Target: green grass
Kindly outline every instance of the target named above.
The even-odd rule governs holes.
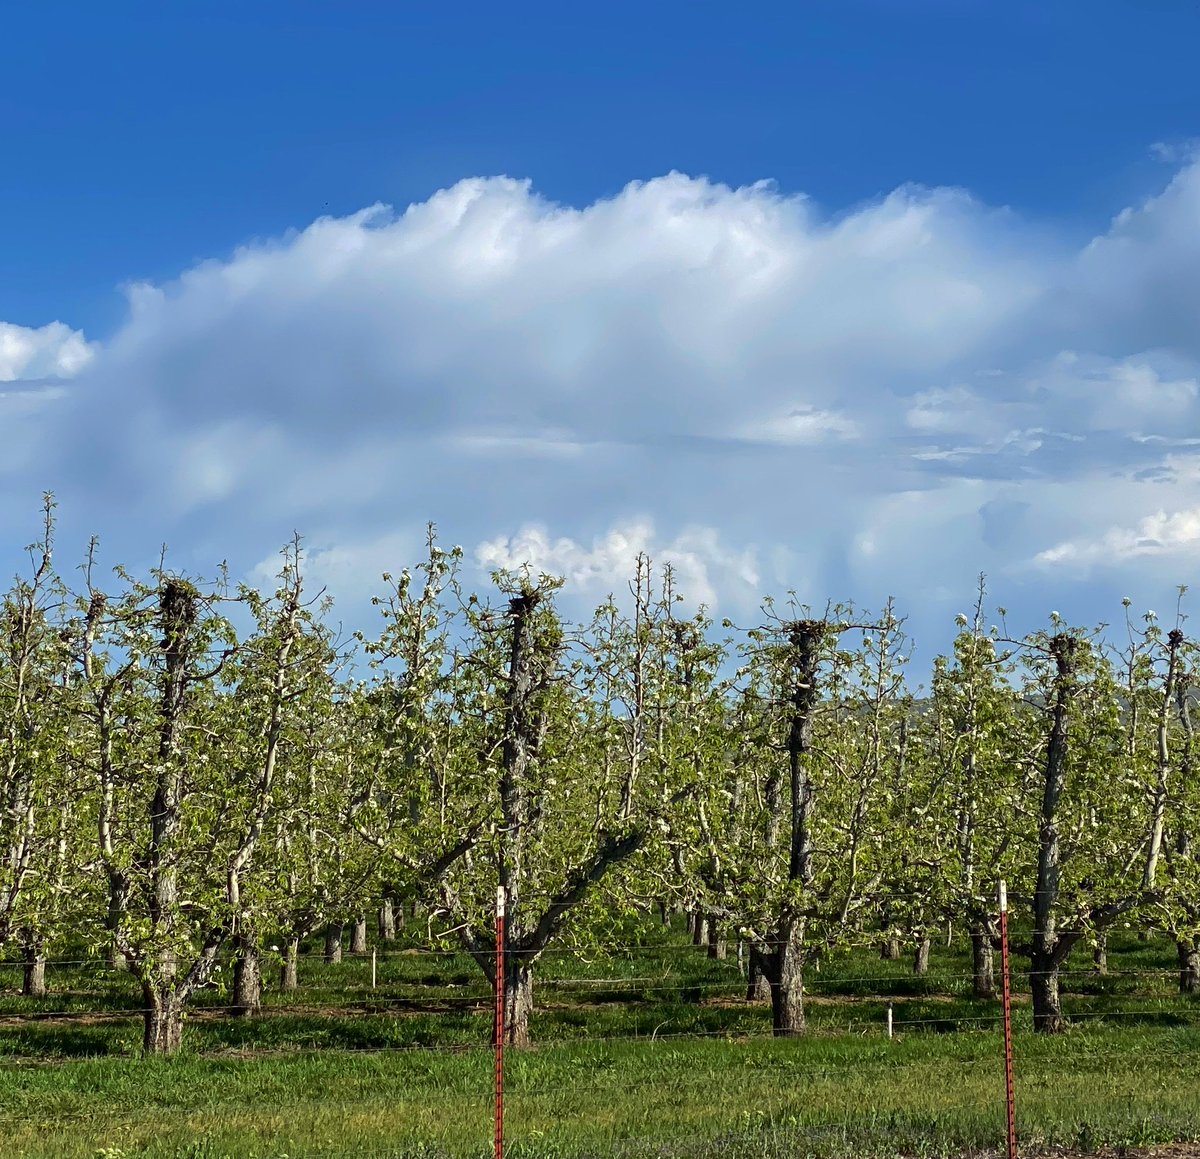
[[[810,1035],[800,1040],[772,1040],[767,1009],[746,1001],[735,961],[711,962],[672,933],[646,928],[641,945],[595,960],[558,952],[539,964],[533,1050],[508,1053],[508,1136],[513,1159],[581,1159],[585,1156],[672,1157],[955,1155],[995,1146],[1003,1138],[1003,1066],[997,1004],[971,998],[965,948],[938,946],[929,976],[914,979],[908,962],[884,962],[865,950],[825,964],[808,978]],[[50,967],[51,997],[33,1002],[14,993],[20,974],[6,967],[0,980],[0,1155],[74,1159],[102,1156],[278,1157],[364,1155],[467,1159],[491,1154],[490,996],[469,959],[394,952],[379,958],[379,987],[370,989],[370,962],[354,958],[335,966],[303,958],[299,994],[269,990],[262,1018],[230,1019],[221,990],[206,991],[188,1022],[184,1054],[173,1060],[141,1059],[137,993],[127,976],[92,968]],[[1139,941],[1132,935],[1113,940],[1107,978],[1093,975],[1088,959],[1073,960],[1063,988],[1072,1029],[1056,1039],[1033,1035],[1019,977],[1016,1056],[1019,1127],[1024,1149],[1147,1144],[1200,1137],[1200,1004],[1175,994],[1173,946],[1164,940]],[[887,1041],[883,1025],[891,1001],[898,1035]]]

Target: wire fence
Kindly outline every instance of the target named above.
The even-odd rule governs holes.
[[[1038,974],[1014,968],[1013,1017],[1018,1026],[1012,1113],[1006,1104],[1005,1011],[999,998],[973,997],[974,971],[939,968],[918,976],[889,961],[865,970],[860,958],[809,971],[804,981],[810,1034],[782,1037],[772,1024],[771,1002],[751,997],[741,954],[715,961],[703,946],[664,943],[614,945],[597,954],[556,946],[538,964],[532,1032],[538,1049],[501,1054],[511,1011],[472,959],[440,947],[377,947],[326,964],[317,951],[301,959],[303,989],[288,991],[270,974],[260,1007],[232,1001],[225,982],[197,995],[188,1012],[188,1058],[252,1069],[282,1059],[404,1060],[397,1073],[380,1072],[393,1113],[426,1141],[381,1148],[345,1141],[312,1142],[312,1155],[503,1155],[506,1137],[510,1156],[721,1157],[858,1153],[874,1130],[890,1130],[901,1150],[937,1135],[939,1149],[967,1155],[1002,1146],[1009,1112],[1017,1135],[1041,1141],[1073,1122],[1089,1090],[1140,1123],[1146,1121],[1147,1093],[1122,1087],[1128,1076],[1154,1074],[1167,1097],[1200,1060],[1200,1004],[1178,993],[1180,971],[1166,966],[1061,967],[1063,1018],[1086,1037],[1034,1040],[1028,989]],[[97,1055],[136,1056],[140,1020],[149,1012],[133,978],[100,958],[78,956],[39,962],[49,993],[37,998],[17,993],[27,962],[0,959],[0,1072],[10,1075],[57,1070]],[[266,1106],[188,1098],[174,1090],[97,1110],[68,1080],[38,1103],[15,1097],[0,1107],[0,1138],[41,1124],[121,1136],[154,1118],[159,1133],[238,1130],[256,1117],[283,1133],[321,1104],[319,1092],[297,1096],[272,1081]],[[1107,1045],[1087,1027],[1149,1029],[1125,1050],[1120,1080],[1110,1078]],[[379,1092],[341,1093],[323,1114],[357,1122],[379,1107]],[[588,1152],[588,1124],[604,1121],[610,1131],[602,1150]],[[1188,1130],[1181,1110],[1159,1131],[1174,1138]],[[1057,1094],[1065,1067],[1075,1074],[1076,1097]],[[954,1032],[952,1049],[927,1049]],[[748,1108],[719,1117],[743,1097]],[[649,1129],[650,1112],[668,1117]]]

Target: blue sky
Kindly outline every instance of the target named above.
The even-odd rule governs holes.
[[[225,557],[251,575],[295,526],[309,535],[320,575],[354,608],[373,572],[402,563],[431,517],[482,567],[531,554],[595,595],[639,546],[678,559],[704,598],[743,612],[766,590],[908,602],[924,638],[937,639],[983,568],[1003,601],[1040,620],[1045,603],[1094,620],[1125,592],[1157,603],[1200,559],[1200,461],[1190,450],[1197,426],[1200,182],[1190,149],[1200,133],[1200,7],[1174,0],[1056,3],[866,0],[793,4],[409,5],[286,3],[22,4],[7,11],[0,88],[0,432],[10,430],[0,457],[1,530],[11,544],[27,538],[42,488],[59,493],[67,543],[99,530],[120,558],[141,562],[166,538],[189,566]]]
[[[529,176],[545,196],[579,205],[674,168],[737,186],[769,177],[838,211],[908,182],[964,186],[985,201],[1093,228],[1154,179],[1148,146],[1188,138],[1196,131],[1195,45],[1200,42],[1200,7],[1177,0],[1097,0],[1073,3],[964,0],[808,0],[798,3],[423,4],[307,2],[63,4],[52,1],[9,7],[2,81],[5,170],[0,207],[6,229],[0,318],[31,325],[61,314],[99,336],[122,316],[115,287],[129,278],[165,278],[199,258],[223,255],[241,241],[305,225],[322,212],[345,213],[379,200],[402,206],[469,175]]]

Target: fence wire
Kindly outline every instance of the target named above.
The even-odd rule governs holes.
[[[605,1156],[706,1157],[791,1155],[808,1143],[840,1138],[851,1141],[879,1119],[875,1112],[842,1115],[832,1123],[806,1122],[803,1098],[862,1081],[865,1066],[879,1083],[913,1073],[923,1084],[909,1107],[888,1114],[947,1117],[980,1111],[1001,1130],[1004,1110],[1000,1007],[967,996],[973,972],[933,970],[921,976],[883,967],[877,971],[810,971],[804,982],[819,1039],[845,1032],[877,1040],[872,1055],[841,1062],[805,1063],[806,1038],[778,1038],[770,1025],[770,1004],[746,997],[747,980],[732,957],[714,961],[703,946],[630,945],[587,956],[567,946],[543,956],[551,973],[567,962],[608,967],[597,977],[537,976],[534,989],[546,1006],[535,1015],[536,1052],[510,1056],[506,1093],[514,1155],[533,1137],[523,1134],[522,1115],[544,1118],[554,1109],[641,1098],[657,1106],[681,1098],[695,1104],[735,1095],[752,1079],[769,1115],[786,1108],[790,1121],[704,1134],[628,1135],[616,1127]],[[482,978],[463,981],[463,971],[477,968],[462,952],[435,949],[344,954],[341,966],[321,963],[322,974],[307,996],[269,987],[262,1007],[238,1022],[244,1042],[201,1045],[194,1053],[218,1064],[255,1067],[277,1058],[469,1059],[458,1076],[404,1074],[406,1085],[391,1095],[397,1113],[478,1120],[480,1145],[486,1144],[492,1103],[490,1021],[494,993]],[[134,977],[96,958],[62,958],[42,962],[54,994],[37,1000],[13,993],[26,961],[0,959],[0,1072],[11,1073],[56,1067],[68,1073],[74,1059],[48,1056],[55,1033],[84,1025],[133,1024],[147,1013]],[[1179,980],[1177,968],[1079,968],[1056,970],[1063,983],[1066,1022],[1080,1027],[1148,1020],[1170,1030],[1200,1028],[1200,1004],[1153,992],[1160,982]],[[118,1134],[152,1114],[165,1132],[236,1122],[256,1109],[241,1103],[156,1102],[97,1110],[73,1107],[69,1081],[61,1096],[25,1110],[0,1106],[0,1137],[36,1122],[50,1128],[92,1125]],[[707,1042],[749,1048],[774,1039],[789,1053],[765,1067],[753,1053],[707,1057],[680,1054],[681,1072],[656,1074],[650,1087],[643,1073],[618,1073],[628,1046],[651,1052]],[[1165,1039],[1124,1058],[1129,1066],[1162,1073],[1189,1069],[1200,1053]],[[1023,1057],[1018,1049],[1017,1091],[1047,1104],[1047,1088],[1065,1063],[1056,1055]],[[231,1025],[244,1007],[209,990],[188,1008],[192,1028]],[[962,1030],[966,1047],[941,1056],[905,1057],[905,1039]],[[1077,1038],[1065,1061],[1102,1079],[1106,1060],[1100,1038]],[[313,1098],[271,1098],[268,1112],[276,1117],[301,1116],[316,1105]],[[385,1039],[393,1027],[414,1041],[349,1042],[367,1019]],[[350,1116],[378,1104],[373,1097],[336,1099],[328,1114]],[[597,1028],[594,1020],[603,1008],[616,1008],[633,1026]],[[349,1149],[311,1153],[400,1157],[403,1149]],[[1121,993],[1129,1005],[1114,1006],[1105,986],[1126,981],[1143,992]],[[464,1040],[452,1040],[466,1028],[443,1021],[462,1014],[482,1016]],[[622,952],[636,953],[636,972],[622,975],[611,966]],[[1015,1014],[1028,1030],[1028,993],[1019,993]],[[359,977],[367,963],[384,972],[372,988]],[[778,1076],[778,1089],[761,1095],[763,1075]],[[552,1021],[578,1007],[582,1024]],[[273,1023],[289,1041],[269,1045]],[[1014,971],[1014,982],[1028,984],[1037,974]],[[304,970],[321,961],[319,953],[300,958]],[[725,1022],[719,1026],[688,1023],[696,1016]],[[722,977],[697,977],[697,965]],[[682,1003],[690,1013],[666,1016]],[[1134,1099],[1113,1089],[1113,1101]],[[991,1083],[992,1094],[974,1097]]]

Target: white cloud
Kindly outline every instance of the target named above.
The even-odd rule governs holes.
[[[749,440],[777,443],[785,445],[799,445],[816,443],[832,439],[849,439],[858,437],[860,433],[859,424],[844,414],[833,411],[819,410],[809,407],[800,407],[784,415],[763,421],[751,423],[741,429],[741,437]]]
[[[1189,161],[1160,194],[1121,214],[1088,246],[1074,246],[1064,231],[982,205],[963,191],[910,186],[836,216],[762,182],[738,190],[673,173],[580,208],[550,204],[522,180],[468,179],[398,213],[380,205],[200,264],[165,284],[130,287],[128,320],[98,348],[64,326],[0,329],[0,378],[74,378],[65,396],[31,385],[0,395],[0,513],[35,509],[42,488],[58,490],[64,519],[104,534],[118,556],[152,552],[163,537],[250,569],[296,528],[312,536],[312,569],[349,600],[375,588],[379,571],[397,569],[429,517],[457,541],[479,545],[478,566],[525,561],[565,575],[589,597],[624,584],[637,549],[674,562],[692,598],[726,607],[757,603],[759,587],[876,602],[889,592],[915,605],[934,591],[969,591],[981,568],[1034,595],[1050,573],[1030,562],[1072,544],[1056,572],[1067,583],[1121,527],[1135,544],[1182,535],[1165,513],[1200,509],[1200,484],[1182,453],[1200,428],[1200,247],[1195,228],[1200,169]],[[1113,539],[1133,567],[1149,554]]]
[[[552,538],[545,527],[530,524],[511,536],[503,536],[481,543],[474,554],[481,568],[517,570],[527,565],[534,572],[563,576],[575,591],[597,597],[624,590],[634,572],[636,557],[645,552],[658,566],[669,563],[674,571],[676,590],[690,606],[716,607],[723,599],[740,606],[760,599],[760,573],[753,548],[731,549],[722,544],[719,532],[709,527],[688,527],[668,542],[657,538],[651,520],[643,519],[613,527],[592,541],[590,548],[566,536]]]
[[[1080,539],[1062,542],[1039,553],[1036,558],[1038,563],[1045,565],[1092,565],[1119,566],[1142,557],[1174,556],[1191,561],[1200,554],[1200,506],[1169,513],[1161,510],[1142,518],[1135,527],[1110,527],[1098,539]]]
[[[79,373],[93,357],[94,349],[86,341],[83,335],[60,322],[53,322],[38,328],[30,328],[0,321],[0,382],[11,382],[30,379],[69,378]]]

